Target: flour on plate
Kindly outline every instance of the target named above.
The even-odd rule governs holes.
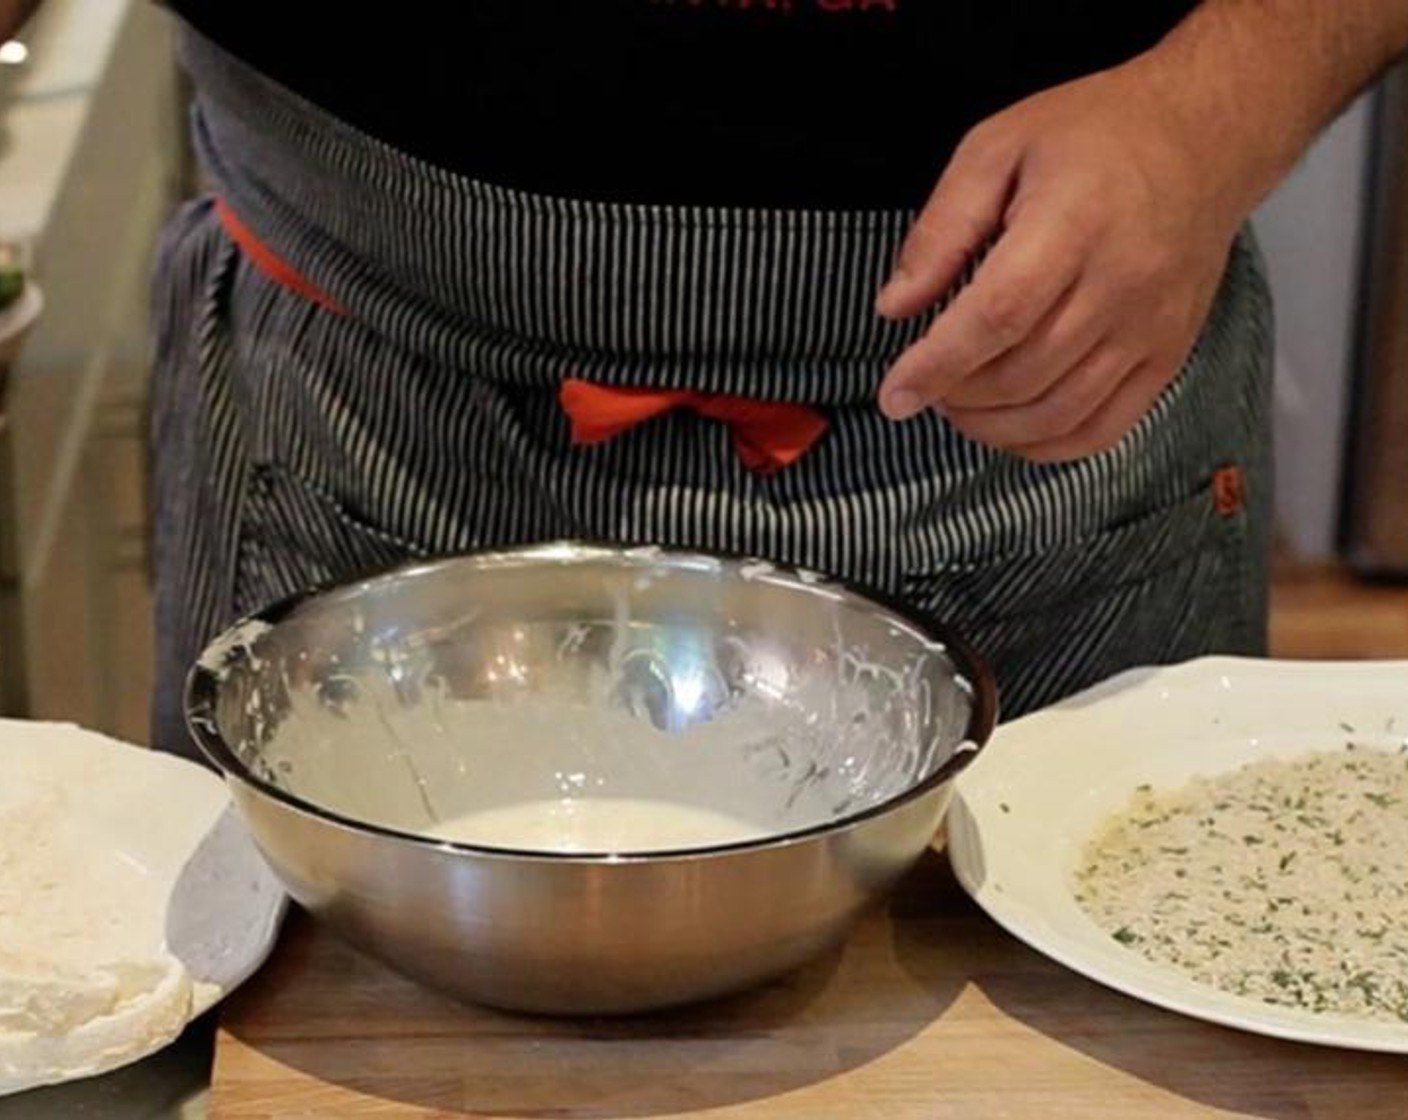
[[[192,981],[183,966],[156,944],[135,915],[151,911],[154,878],[134,860],[85,840],[62,783],[35,783],[0,792],[0,1095],[110,1069],[175,1037],[186,1023],[192,1000]]]

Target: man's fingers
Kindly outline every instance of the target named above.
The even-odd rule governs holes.
[[[1079,282],[1066,293],[1023,343],[994,359],[957,384],[942,401],[945,411],[1006,408],[1035,403],[1047,394],[1061,380],[1086,363],[1111,333],[1087,292],[1087,285]]]
[[[1019,346],[1079,278],[1085,241],[1060,222],[1035,216],[1013,225],[1000,239],[971,282],[940,315],[927,334],[896,361],[881,388],[880,406],[891,419],[905,419],[924,407],[940,404],[958,383],[995,358]]]
[[[1034,442],[1012,448],[1013,452],[1035,462],[1064,462],[1095,455],[1115,447],[1151,411],[1172,377],[1163,363],[1150,362],[1142,365],[1126,378],[1114,395],[1079,427],[1057,439]]]
[[[951,423],[970,438],[1002,449],[1016,449],[1053,443],[1079,430],[1111,401],[1138,364],[1114,346],[1104,345],[1097,348],[1036,401],[1016,406],[973,409],[947,409],[946,414]]]
[[[959,146],[929,200],[912,227],[898,255],[894,271],[876,300],[877,313],[889,318],[907,318],[929,311],[959,280],[972,258],[998,233],[1014,179],[1016,166],[1014,158],[972,139]]]

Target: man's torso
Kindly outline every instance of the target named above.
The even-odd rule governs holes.
[[[225,48],[349,123],[429,162],[485,181],[560,196],[618,201],[868,209],[916,206],[922,202],[958,140],[975,122],[1033,92],[1127,59],[1155,43],[1197,0],[562,0],[475,0],[472,4],[320,8],[335,17],[299,18],[273,0],[171,0],[175,9]]]

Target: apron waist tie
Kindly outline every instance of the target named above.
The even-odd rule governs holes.
[[[336,314],[345,314],[345,310],[338,302],[270,248],[240,219],[222,198],[216,198],[215,203],[216,212],[227,235],[253,266],[275,283]]]
[[[571,422],[573,444],[592,445],[606,442],[641,424],[679,408],[688,408],[705,417],[725,423],[730,428],[737,453],[747,469],[766,474],[775,473],[800,459],[824,434],[829,424],[824,416],[815,409],[799,404],[755,400],[736,396],[709,394],[686,390],[661,390],[609,387],[571,377],[562,384],[558,401]]]
[[[571,422],[572,442],[580,447],[604,443],[645,422],[679,408],[688,408],[707,418],[725,423],[731,430],[737,454],[748,469],[770,475],[798,461],[824,434],[829,424],[823,414],[808,406],[684,390],[660,390],[610,387],[576,378],[567,378],[560,388],[559,403]],[[273,250],[246,226],[222,198],[215,200],[216,211],[227,234],[251,264],[272,281],[335,314],[345,314],[344,307]]]

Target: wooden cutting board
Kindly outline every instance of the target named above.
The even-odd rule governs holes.
[[[733,1118],[740,1120],[1075,1120],[1248,1116],[1281,1119],[1408,1117],[1408,1060],[1320,1049],[1231,1032],[1147,1007],[1066,972],[998,930],[960,893],[942,857],[934,853],[906,883],[890,908],[864,925],[845,950],[783,982],[709,1007],[642,1020],[570,1022],[525,1019],[460,1006],[428,994],[296,917],[268,968],[228,1005],[216,1045],[211,1108],[213,1120],[260,1117]]]

